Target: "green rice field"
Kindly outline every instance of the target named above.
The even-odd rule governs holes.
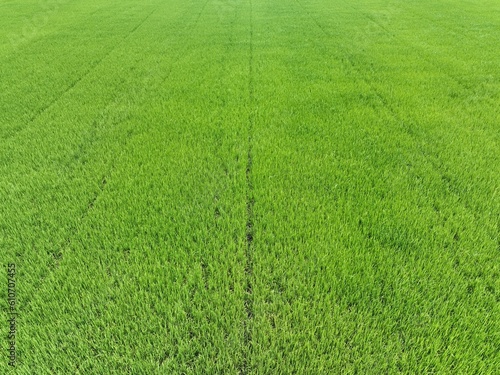
[[[312,374],[500,374],[500,2],[496,0],[52,0],[3,0],[0,4],[0,363],[0,374],[42,375],[49,374],[166,374]]]

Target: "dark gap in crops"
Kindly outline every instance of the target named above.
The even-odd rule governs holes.
[[[240,370],[241,375],[249,373],[249,359],[252,341],[251,324],[254,315],[253,306],[252,288],[253,268],[253,251],[254,229],[254,203],[252,177],[253,155],[253,139],[254,117],[252,110],[254,99],[253,63],[253,33],[252,2],[250,1],[250,20],[249,61],[249,102],[250,106],[249,110],[247,143],[248,141],[246,172],[247,195],[246,196],[246,211],[247,215],[246,228],[246,257],[245,274],[246,280],[244,305],[246,314],[246,319],[244,323],[244,344],[243,359]]]
[[[133,33],[147,21],[150,17],[156,10],[157,9],[153,9],[145,18],[130,31],[125,38],[125,39]]]
[[[52,259],[49,264],[49,269],[53,271],[58,268],[61,261],[63,257],[63,247],[67,249],[71,246],[72,239],[78,230],[74,226],[70,231],[69,235],[61,245],[55,250],[51,252]],[[107,179],[104,175],[100,184],[99,189],[91,198],[88,202],[86,210],[82,213],[80,217],[80,221],[84,220],[89,214],[93,210],[95,203],[104,190],[107,183]]]
[[[209,288],[208,282],[209,276],[208,266],[206,262],[202,260],[201,265],[202,273],[202,277],[205,289],[206,290],[210,289]]]
[[[89,211],[93,209],[94,207],[94,205],[100,195],[104,190],[106,185],[107,185],[107,180],[106,176],[104,176],[101,181],[101,183],[99,187],[99,191],[96,193],[94,195],[91,200],[90,200],[86,211],[82,214],[81,219],[83,219],[88,215]]]

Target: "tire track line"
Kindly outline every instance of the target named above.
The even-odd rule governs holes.
[[[250,30],[249,53],[249,81],[248,85],[249,97],[249,110],[247,140],[248,145],[247,152],[246,177],[247,192],[246,197],[246,212],[247,216],[246,225],[246,238],[245,291],[244,305],[246,317],[244,323],[244,347],[242,367],[239,372],[242,374],[249,374],[249,359],[252,349],[252,323],[254,315],[253,296],[253,287],[254,237],[254,202],[255,204],[252,173],[253,163],[253,150],[254,118],[254,57],[253,34],[253,17],[252,0],[250,0]]]

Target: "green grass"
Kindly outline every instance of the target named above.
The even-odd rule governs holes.
[[[0,257],[4,287],[0,289],[2,351],[0,373],[38,374],[494,374],[500,366],[500,232],[500,6],[497,1],[268,0],[156,0],[136,1],[10,0],[0,4]],[[16,263],[17,323],[17,367],[8,366],[7,266]]]

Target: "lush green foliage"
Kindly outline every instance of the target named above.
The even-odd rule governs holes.
[[[0,4],[0,276],[6,281],[7,263],[17,264],[18,336],[15,374],[268,374],[493,373],[500,368],[500,58],[500,6],[497,1],[269,0],[152,0],[136,1],[10,0]],[[7,288],[0,289],[1,322],[7,322]],[[0,373],[9,372],[7,342],[3,340]],[[6,338],[8,326],[2,323],[0,333]]]

